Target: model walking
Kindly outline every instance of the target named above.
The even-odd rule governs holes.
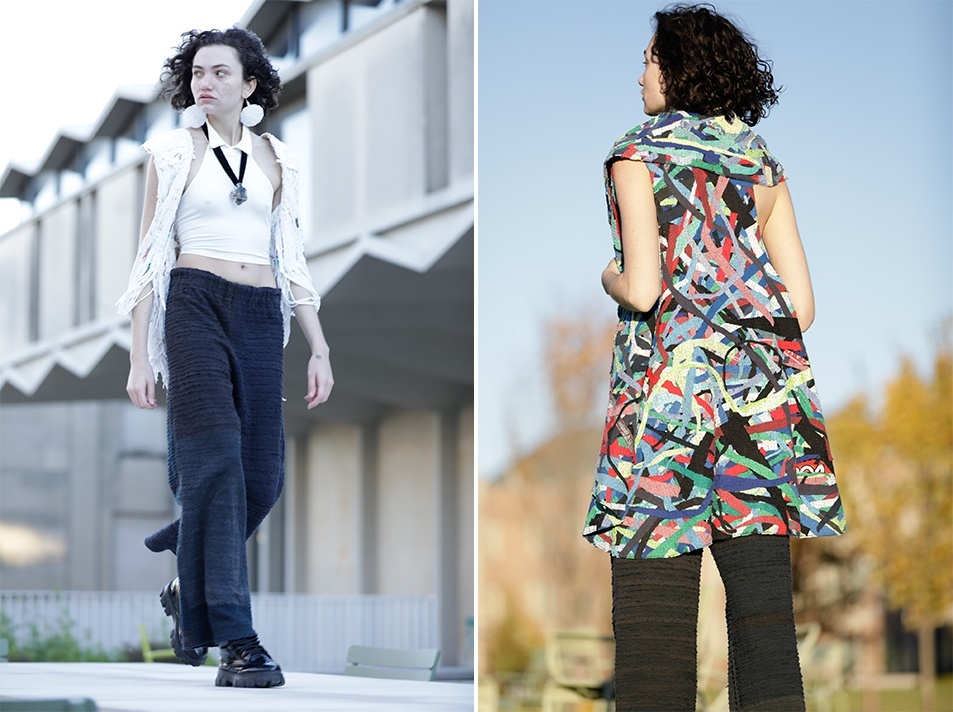
[[[178,578],[161,590],[160,601],[173,620],[172,645],[180,661],[201,666],[210,646],[219,645],[222,659],[215,685],[268,688],[285,682],[280,668],[259,642],[252,623],[245,543],[276,502],[284,483],[284,437],[282,424],[283,348],[288,341],[291,315],[295,315],[311,348],[305,396],[309,409],[327,400],[333,384],[328,349],[317,314],[318,301],[305,260],[298,218],[297,174],[287,148],[271,134],[257,136],[247,129],[276,107],[281,83],[257,35],[235,27],[226,31],[189,31],[175,55],[165,62],[163,97],[182,110],[185,127],[159,136],[143,144],[150,156],[139,249],[127,291],[118,303],[121,314],[132,314],[132,343],[127,391],[136,407],[154,409],[156,377],[161,376],[167,389],[169,482],[181,507],[181,518],[147,538],[146,545],[155,552],[169,550],[177,555]]]
[[[710,546],[726,588],[729,643],[729,696],[732,710],[804,710],[804,701],[793,619],[789,538],[841,534],[845,524],[822,415],[801,334],[813,321],[813,294],[784,172],[759,135],[750,129],[778,101],[770,66],[738,28],[707,6],[679,6],[655,14],[656,31],[644,53],[645,70],[640,81],[645,112],[653,118],[622,136],[605,160],[605,181],[615,255],[602,275],[604,289],[620,306],[605,432],[584,536],[612,556],[613,624],[616,641],[616,702],[618,710],[694,710],[696,694],[696,636],[701,550]]]

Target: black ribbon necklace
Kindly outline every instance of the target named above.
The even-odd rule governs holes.
[[[247,192],[242,183],[244,176],[248,158],[248,154],[242,151],[239,174],[237,179],[224,154],[220,145],[212,149],[225,172],[235,187],[229,195],[233,203],[238,206],[247,201]],[[209,133],[207,125],[203,124],[202,129],[207,139],[209,138]]]

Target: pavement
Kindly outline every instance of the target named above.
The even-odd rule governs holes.
[[[412,712],[453,712],[474,710],[474,687],[472,683],[420,682],[297,672],[285,672],[285,686],[268,689],[247,689],[214,687],[216,668],[156,663],[0,663],[0,701],[75,698],[93,699],[99,712],[257,712],[271,710],[282,712],[312,711],[351,712],[403,711]]]

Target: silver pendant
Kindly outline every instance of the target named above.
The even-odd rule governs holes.
[[[239,206],[247,201],[247,191],[241,183],[238,183],[230,194],[230,197],[234,204]]]

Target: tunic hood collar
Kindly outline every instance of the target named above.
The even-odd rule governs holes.
[[[772,156],[762,138],[737,118],[730,121],[723,116],[705,117],[685,111],[673,111],[662,113],[628,132],[616,143],[606,162],[619,158],[633,158],[647,163],[689,166],[748,182],[774,186],[783,179],[783,170],[779,162]]]

